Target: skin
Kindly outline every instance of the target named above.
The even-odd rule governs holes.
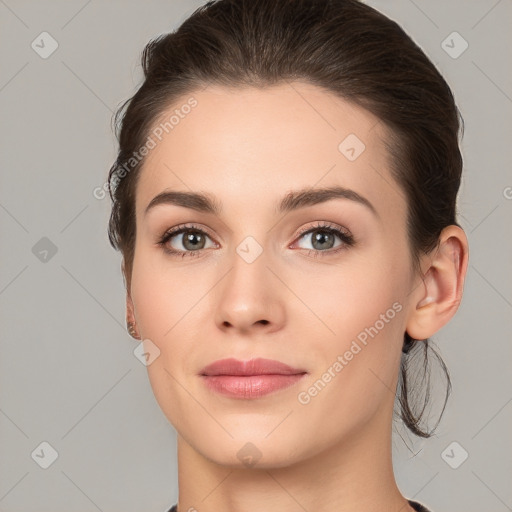
[[[251,88],[229,89],[213,85],[192,94],[199,104],[147,155],[136,191],[136,242],[132,273],[127,276],[127,320],[135,322],[140,337],[159,349],[161,354],[147,367],[150,383],[161,409],[178,432],[179,511],[224,512],[281,511],[351,512],[412,511],[396,485],[391,458],[392,415],[404,332],[420,340],[430,336],[448,322],[459,306],[467,264],[467,240],[462,229],[452,225],[441,232],[439,249],[421,257],[421,270],[414,271],[406,230],[407,209],[404,194],[389,172],[389,158],[383,143],[388,132],[374,115],[314,86],[297,81],[263,89]],[[245,360],[257,357],[275,359],[308,372],[299,384],[258,399],[244,400],[225,397],[206,388],[198,374],[205,365],[227,356]],[[344,186],[365,197],[375,207],[376,215],[364,205],[344,197],[278,215],[274,206],[293,189]],[[402,308],[306,405],[299,402],[298,393],[308,390],[367,327],[372,326],[397,302]],[[205,244],[198,257],[172,257],[157,242],[167,230],[183,223],[193,223],[206,232]],[[152,198],[166,189],[210,193],[223,207],[219,216],[171,204],[161,204],[144,213]],[[300,228],[316,228],[319,220],[350,230],[356,243],[333,254],[343,241],[335,237],[326,249],[314,244],[313,233],[298,236]],[[350,134],[355,134],[367,146],[357,159],[350,162],[337,147]],[[254,238],[264,252],[250,264],[235,251],[248,235]],[[249,442],[257,448],[256,465],[248,466],[236,455]],[[184,235],[177,235],[166,245],[185,253]]]

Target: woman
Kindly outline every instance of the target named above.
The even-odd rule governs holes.
[[[160,407],[178,433],[179,501],[170,511],[274,511],[357,512],[429,510],[426,506],[402,496],[392,469],[391,438],[395,400],[400,405],[400,418],[413,433],[426,438],[434,432],[423,426],[425,405],[410,403],[410,357],[437,355],[427,340],[452,318],[460,303],[468,260],[468,240],[456,220],[456,200],[463,164],[458,144],[459,114],[450,89],[431,62],[396,23],[357,0],[218,0],[199,8],[177,31],[152,40],[143,51],[144,83],[119,111],[119,155],[108,175],[113,206],[109,228],[110,243],[122,252],[128,327],[133,338],[142,340],[150,382]]]

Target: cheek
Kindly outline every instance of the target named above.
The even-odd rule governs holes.
[[[382,254],[380,258],[372,255],[356,257],[339,265],[324,268],[314,273],[310,272],[295,280],[298,285],[295,289],[312,311],[317,312],[319,316],[332,331],[334,336],[340,341],[355,337],[359,333],[379,320],[381,316],[391,309],[388,316],[395,319],[397,306],[393,310],[393,303],[402,301],[406,285],[403,275],[398,270],[402,264],[394,259]]]
[[[382,253],[380,258],[360,257],[345,268],[332,269],[329,276],[317,276],[316,284],[321,286],[311,287],[313,280],[309,283],[309,292],[306,296],[308,304],[312,310],[317,312],[331,332],[325,331],[325,342],[317,347],[309,347],[310,353],[317,351],[317,365],[315,377],[320,377],[338,361],[337,370],[330,370],[340,376],[332,388],[337,388],[344,395],[363,395],[371,401],[376,398],[375,385],[380,380],[389,384],[394,380],[401,352],[405,322],[404,290],[407,286],[405,274],[399,270],[404,264],[397,255],[392,256]],[[302,293],[307,294],[305,285]]]
[[[308,302],[312,310],[321,312],[321,317],[332,332],[327,331],[318,345],[305,348],[315,362],[314,372],[306,385],[301,388],[301,399],[308,403],[304,408],[312,428],[322,429],[327,437],[340,435],[342,425],[349,429],[365,423],[381,409],[382,403],[393,403],[400,360],[405,310],[402,291],[403,285],[398,279],[392,261],[373,263],[369,260],[350,266],[350,271],[333,272],[330,279],[324,282],[329,285],[329,292],[322,295],[317,287],[309,289]],[[325,413],[330,410],[327,420]]]
[[[325,264],[304,260],[297,264],[280,268],[278,272],[286,283],[291,283],[293,292],[299,300],[288,301],[286,291],[276,289],[273,299],[287,303],[289,325],[283,327],[293,331],[299,324],[309,330],[321,328],[325,330],[325,338],[330,337],[343,345],[378,322],[381,315],[386,313],[396,301],[405,296],[403,292],[406,286],[403,269],[407,263],[403,251],[393,251],[389,248],[374,246],[363,251],[351,253],[332,264]],[[184,339],[198,344],[205,331],[212,328],[204,323],[212,323],[212,311],[216,306],[212,298],[206,296],[219,280],[218,270],[208,261],[180,265],[170,264],[160,257],[156,258],[147,251],[140,251],[134,261],[132,280],[132,294],[139,331],[144,338],[149,338],[162,350],[166,350],[173,344],[173,350],[178,350]],[[391,330],[387,323],[382,334],[387,335]],[[214,290],[213,295],[222,300]],[[400,322],[393,321],[394,327]]]
[[[142,250],[134,264],[132,278],[132,297],[134,305],[136,318],[140,333],[146,338],[150,339],[164,350],[166,341],[175,337],[175,332],[185,328],[190,330],[190,325],[187,321],[202,293],[203,285],[201,281],[197,279],[197,271],[184,268],[170,270],[169,266],[164,266],[150,254],[145,254]]]
[[[180,425],[180,418],[187,418],[190,413],[190,397],[182,385],[196,371],[190,359],[191,345],[199,342],[201,333],[196,330],[199,321],[194,316],[199,308],[198,300],[203,294],[200,282],[187,272],[166,269],[156,264],[152,258],[141,251],[134,263],[132,277],[132,296],[137,324],[142,338],[151,341],[159,351],[159,355],[146,367],[149,379],[154,395],[162,410],[172,424]],[[193,411],[199,416],[202,411]]]

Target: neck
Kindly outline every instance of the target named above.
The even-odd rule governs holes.
[[[179,491],[178,512],[219,512],[258,512],[263,511],[296,512],[300,510],[320,512],[380,512],[384,510],[391,512],[409,512],[413,510],[400,492],[395,481],[392,465],[391,442],[391,417],[369,422],[366,427],[343,437],[338,444],[312,456],[303,458],[296,464],[278,467],[248,467],[220,464],[205,457],[178,435],[178,463]]]

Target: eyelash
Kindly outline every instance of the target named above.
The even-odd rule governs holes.
[[[305,249],[309,256],[318,257],[322,257],[336,254],[348,247],[355,245],[355,239],[349,231],[334,224],[323,222],[319,222],[317,225],[308,227],[303,229],[298,233],[296,238],[300,239],[306,234],[317,231],[324,231],[337,236],[342,241],[341,245],[334,249],[323,251],[312,249]],[[174,236],[190,231],[198,232],[211,238],[207,232],[193,224],[182,224],[165,232],[162,237],[158,240],[157,244],[163,248],[164,252],[174,257],[199,257],[204,249],[193,251],[180,251],[173,249],[169,249],[166,244]]]

